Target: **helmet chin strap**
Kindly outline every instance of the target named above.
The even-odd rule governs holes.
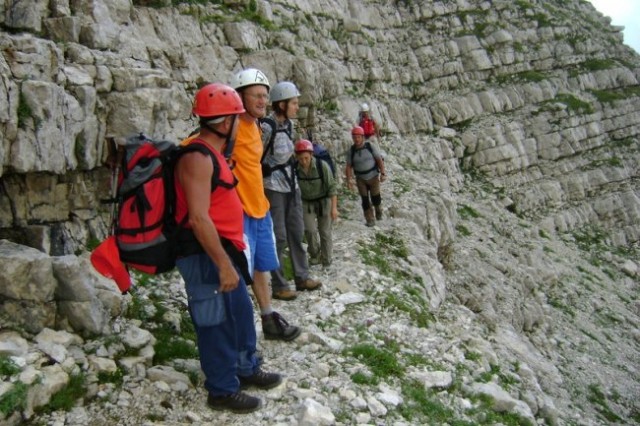
[[[223,153],[224,158],[229,161],[231,157],[235,143],[235,138],[231,138],[232,134],[237,118],[238,120],[238,115],[233,115],[232,119],[229,133],[225,136],[220,136],[225,138],[226,140],[224,148]]]
[[[204,127],[221,138],[225,140],[223,152],[224,157],[228,160],[231,156],[235,143],[235,139],[232,139],[232,134],[238,115],[234,115],[233,114],[229,133],[223,133],[216,129],[206,121],[204,121],[200,124]]]
[[[213,127],[208,122],[204,121],[202,124],[206,129],[215,134],[221,138],[228,140],[229,135],[230,137],[230,132],[226,134],[221,132]]]

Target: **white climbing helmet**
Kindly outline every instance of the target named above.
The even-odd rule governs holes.
[[[369,105],[367,103],[363,103],[361,106],[361,111],[364,112],[369,112],[370,110]]]
[[[302,96],[293,82],[284,81],[283,82],[279,82],[274,86],[270,92],[270,102],[272,103],[287,100],[292,98]]]
[[[234,75],[231,80],[230,86],[237,90],[238,89],[250,86],[257,85],[264,85],[269,91],[270,87],[269,82],[265,74],[261,71],[257,69],[253,68],[249,68],[241,71]]]

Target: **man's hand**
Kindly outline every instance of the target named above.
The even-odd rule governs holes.
[[[224,262],[224,266],[219,269],[220,291],[223,292],[229,292],[237,288],[239,281],[239,277],[236,270],[232,265],[231,261],[226,261],[228,262]]]
[[[386,174],[382,173],[379,176],[379,178],[380,182],[384,182],[386,179]]]
[[[336,221],[338,217],[338,209],[336,208],[332,208],[331,213],[331,217],[333,221]]]

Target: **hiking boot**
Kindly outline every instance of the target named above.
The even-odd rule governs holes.
[[[310,278],[306,278],[308,279],[297,281],[296,282],[296,290],[299,291],[311,291],[316,290],[320,288],[322,284],[318,281]]]
[[[309,265],[318,265],[322,262],[321,261],[320,257],[311,257],[310,255],[309,260]]]
[[[366,210],[365,209],[364,214],[365,218],[367,227],[371,227],[375,225],[374,212],[373,208],[370,208]]]
[[[283,300],[285,301],[289,301],[293,300],[297,298],[297,296],[296,292],[288,289],[283,289],[281,290],[277,290],[273,291],[272,296],[273,299]]]
[[[377,221],[382,220],[383,216],[382,206],[375,206],[375,217]]]
[[[244,388],[252,386],[265,390],[274,388],[282,383],[282,378],[279,374],[275,373],[267,373],[259,369],[252,375],[245,377],[239,376],[240,386]]]
[[[278,340],[289,341],[293,340],[299,336],[302,330],[299,327],[290,325],[281,315],[276,312],[262,316],[262,328],[264,336],[267,340]]]
[[[217,396],[209,395],[207,401],[209,407],[214,410],[228,410],[235,413],[242,414],[253,412],[261,406],[261,399],[246,394],[242,392],[238,392],[227,395]]]

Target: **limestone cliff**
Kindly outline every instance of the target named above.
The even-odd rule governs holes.
[[[209,80],[227,82],[235,71],[250,66],[263,69],[271,81],[292,80],[302,92],[298,131],[309,128],[338,158],[350,144],[349,135],[361,102],[368,102],[384,133],[381,144],[391,176],[384,197],[389,219],[385,232],[398,232],[411,252],[400,264],[410,278],[400,286],[435,313],[445,305],[462,316],[467,309],[488,334],[481,339],[455,337],[468,350],[528,365],[536,379],[522,396],[539,421],[591,424],[638,421],[638,309],[640,194],[638,183],[640,158],[640,56],[624,44],[621,32],[584,0],[349,1],[345,0],[259,1],[233,0],[174,4],[159,0],[7,0],[0,4],[0,153],[0,237],[58,256],[82,250],[90,240],[104,237],[108,215],[98,200],[108,195],[109,176],[105,166],[105,138],[142,131],[154,137],[178,140],[195,127],[189,111],[197,85]],[[611,401],[616,399],[616,418],[603,414],[603,407],[583,408],[591,385],[603,386],[613,380]],[[16,306],[9,292],[1,292],[1,307]],[[365,231],[348,224],[344,235],[356,238]],[[393,287],[398,276],[379,280]],[[351,219],[359,219],[356,206]]]

